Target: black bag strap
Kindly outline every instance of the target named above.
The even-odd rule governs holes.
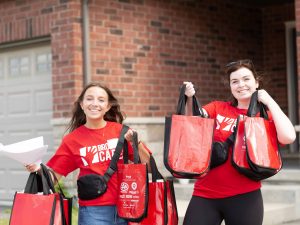
[[[249,117],[255,117],[259,111],[260,115],[260,117],[264,118],[264,119],[268,120],[268,116],[267,112],[266,107],[263,103],[259,102],[258,101],[258,91],[255,91],[252,95],[250,101],[250,103],[248,108],[247,115]]]
[[[46,177],[49,181],[53,187],[53,188],[55,192],[54,184],[54,183],[55,183],[56,183],[58,188],[58,192],[64,197],[62,198],[67,198],[63,190],[60,185],[58,180],[53,170],[50,168],[44,165],[40,165],[44,167],[44,171],[46,172],[47,170]],[[51,178],[50,174],[52,174],[53,180],[54,178],[54,182],[53,184],[53,182]]]
[[[32,172],[34,173],[30,173],[24,190],[24,193],[28,193],[35,194],[39,192],[43,192],[43,185],[41,176],[36,172]]]
[[[46,177],[48,176],[46,172],[44,172],[44,168],[47,167],[43,164],[41,164],[41,172],[40,174],[37,172],[30,173],[29,177],[26,184],[24,191],[24,193],[28,193],[35,194],[42,191],[44,195],[47,195],[55,192],[52,180]]]
[[[151,154],[150,157],[150,164],[152,176],[152,182],[156,182],[157,180],[162,179],[164,180],[164,178],[159,171],[157,167],[156,161],[155,160],[153,156]]]
[[[185,115],[185,108],[187,100],[187,98],[185,94],[186,86],[185,84],[181,86],[180,93],[177,106],[176,114],[179,115]],[[202,109],[202,108],[201,104],[197,101],[195,94],[192,98],[192,111],[194,116],[198,116],[205,117],[205,115]]]
[[[228,150],[230,146],[234,144],[237,130],[237,127],[235,127],[234,130],[228,138],[223,142],[222,142],[224,146],[225,146]]]
[[[119,138],[115,151],[111,160],[110,164],[103,177],[106,182],[108,182],[112,175],[116,172],[117,168],[117,163],[119,159],[124,145],[126,141],[125,137],[124,136],[129,129],[129,127],[125,125],[123,125]]]
[[[133,152],[134,159],[133,160],[134,163],[137,164],[141,163],[141,162],[138,152],[138,136],[136,132],[133,132],[132,142]],[[128,144],[126,140],[125,141],[126,144],[124,144],[123,152],[123,156],[124,164],[128,164]]]
[[[44,176],[44,178],[48,184],[52,193],[57,193],[55,190],[54,183],[51,177],[50,173],[52,174],[53,178],[58,185],[60,190],[60,193],[58,193],[59,198],[60,201],[62,221],[62,225],[67,225],[66,218],[64,210],[63,198],[65,198],[65,196],[60,186],[57,178],[54,172],[45,165],[42,163],[40,164],[41,168],[42,180]]]

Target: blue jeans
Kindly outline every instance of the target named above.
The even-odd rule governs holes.
[[[117,211],[116,206],[80,206],[79,208],[78,221],[78,225],[127,225],[127,221],[123,219],[122,219],[117,215]]]

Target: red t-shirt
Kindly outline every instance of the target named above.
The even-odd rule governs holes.
[[[59,174],[66,176],[71,172],[78,168],[80,169],[79,177],[85,175],[93,173],[103,175],[106,171],[109,165],[115,150],[122,127],[122,125],[118,123],[108,121],[105,127],[100,129],[90,129],[84,126],[81,126],[64,137],[60,146],[53,157],[46,164]],[[117,174],[115,173],[111,178],[108,183],[107,191],[104,194],[97,198],[92,200],[79,200],[79,205],[84,206],[111,205],[115,205],[117,200]],[[128,150],[129,152],[129,156],[132,160],[133,150],[130,144]],[[119,160],[119,163],[123,163],[123,160]],[[120,159],[124,158],[121,153]]]
[[[240,173],[232,166],[231,162],[232,148],[230,148],[228,160],[223,164],[209,171],[207,175],[197,180],[194,187],[194,191],[193,195],[208,198],[223,198],[245,193],[253,191],[259,189],[261,186],[261,182],[254,181],[248,178]],[[239,114],[246,115],[247,111],[246,109],[239,109],[232,106],[230,102],[214,101],[203,107],[208,113],[210,118],[214,118],[216,121],[216,126],[214,132],[214,141],[219,141],[223,142],[229,137],[233,130],[236,125],[236,121]]]

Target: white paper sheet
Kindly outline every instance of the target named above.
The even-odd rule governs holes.
[[[48,146],[49,145],[44,145],[43,136],[23,141],[8,145],[2,146],[0,144],[0,153],[10,158],[18,161],[26,165],[26,164],[37,163],[41,162],[42,158],[45,154],[47,150]]]

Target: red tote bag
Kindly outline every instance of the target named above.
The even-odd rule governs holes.
[[[234,146],[233,150],[232,159],[233,164],[241,173],[254,180],[261,180],[272,176],[278,173],[282,167],[281,157],[278,146],[276,129],[273,121],[268,119],[268,116],[264,106],[260,103],[257,102],[257,91],[252,95],[247,115],[247,117],[239,116],[238,121]],[[258,110],[260,114],[260,117],[255,117]]]
[[[177,225],[178,223],[178,214],[176,202],[174,185],[172,180],[166,180],[165,185],[166,183],[167,195],[167,205],[168,221],[167,225]]]
[[[64,217],[62,197],[57,193],[53,193],[48,182],[46,178],[42,172],[41,177],[41,187],[43,191],[41,194],[33,193],[26,193],[16,192],[13,203],[10,219],[10,225],[39,225],[43,224],[56,225],[66,225],[66,221]],[[25,192],[34,192],[39,190],[39,186],[33,186],[38,184],[37,180],[40,180],[38,173],[30,173],[25,189]]]
[[[10,219],[10,225],[39,225],[43,224],[58,225],[62,225],[61,211],[60,204],[60,200],[58,194],[54,194],[44,195],[32,194],[22,193],[16,192],[13,203],[12,211]]]
[[[246,146],[245,139],[245,131],[244,133],[245,125],[245,116],[241,115],[240,114],[237,120],[237,124],[235,134],[233,150],[232,155],[232,165],[241,173],[250,178],[254,180],[260,180],[260,179],[259,175],[254,172],[250,167],[249,163],[248,163]]]
[[[134,222],[130,222],[129,225],[153,225],[151,224],[160,225],[178,225],[178,216],[174,188],[172,180],[166,180],[160,173],[157,168],[156,162],[151,154],[150,159],[150,163],[152,175],[152,182],[149,182],[149,198],[147,210],[147,216],[141,221],[136,223]]]
[[[146,164],[140,162],[138,154],[138,141],[136,132],[134,132],[133,139],[134,163],[129,163],[125,161],[125,159],[129,157],[125,155],[125,151],[124,153],[124,164],[118,165],[118,169],[117,173],[118,177],[118,186],[119,188],[118,193],[117,210],[119,217],[123,218],[127,220],[136,222],[140,221],[147,215],[148,195],[148,173]]]
[[[215,119],[204,118],[204,114],[194,95],[193,98],[193,116],[185,116],[185,107],[186,103],[185,90],[185,85],[183,85],[181,89],[176,114],[166,118],[165,123],[164,150],[164,163],[166,167],[171,173],[174,176],[180,178],[196,178],[201,176],[208,172],[210,164],[212,148]]]
[[[42,171],[47,180],[50,185],[50,189],[57,191],[54,189],[54,185],[50,176],[50,172],[51,173],[57,185],[57,189],[60,197],[62,202],[63,202],[62,206],[63,206],[62,216],[65,218],[66,224],[67,225],[72,225],[72,213],[73,201],[73,197],[67,197],[63,191],[55,174],[52,170],[48,168],[43,164],[41,164]]]

